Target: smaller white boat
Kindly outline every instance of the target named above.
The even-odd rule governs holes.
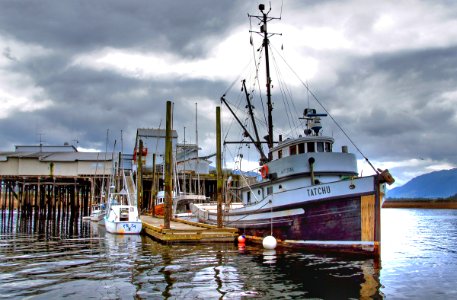
[[[124,188],[119,192],[115,192],[115,186],[111,186],[110,189],[108,204],[106,214],[104,218],[106,231],[110,233],[121,234],[140,234],[142,227],[142,225],[136,205],[136,191],[134,182],[131,174],[127,175],[124,172],[123,176],[124,182]]]
[[[90,215],[90,220],[94,222],[98,222],[102,220],[104,217],[106,212],[105,211],[105,204],[103,203],[99,204],[96,204],[92,205],[92,211]]]

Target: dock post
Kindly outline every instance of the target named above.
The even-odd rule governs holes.
[[[216,196],[217,200],[217,228],[223,228],[222,215],[222,190],[223,184],[222,180],[221,151],[221,129],[220,110],[220,106],[217,106],[216,109],[216,157],[217,179],[217,192]]]
[[[164,222],[164,229],[170,229],[171,214],[172,206],[172,169],[173,171],[172,162],[172,133],[171,135],[172,127],[172,105],[171,101],[167,101],[166,112],[166,131],[165,154],[165,199]]]
[[[139,150],[138,148],[139,153],[137,153],[138,160],[137,175],[136,181],[137,183],[137,206],[139,214],[141,214],[141,211],[143,207],[143,190],[142,179],[143,181],[142,175],[143,171],[142,169],[143,165],[143,160],[142,156],[143,150],[143,141],[141,138],[139,141]]]
[[[152,215],[154,218],[155,214],[155,202],[157,193],[156,190],[156,153],[153,153],[153,160],[152,179],[152,187],[151,191],[152,205]]]

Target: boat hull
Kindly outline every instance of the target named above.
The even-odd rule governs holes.
[[[238,228],[240,233],[259,241],[265,236],[272,235],[282,244],[290,246],[319,250],[355,253],[373,256],[378,256],[380,251],[380,215],[382,191],[382,185],[378,184],[374,176],[358,180],[325,184],[311,188],[318,193],[309,193],[309,187],[293,191],[274,194],[269,200],[262,201],[255,205],[224,211],[223,219],[225,226]],[[218,214],[213,210],[204,210],[195,206],[193,212],[198,218],[200,222],[216,224]]]
[[[142,226],[142,222],[140,221],[114,221],[116,222],[110,221],[105,219],[105,227],[107,232],[117,234],[138,234],[141,232]]]

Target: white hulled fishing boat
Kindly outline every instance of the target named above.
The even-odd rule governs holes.
[[[242,128],[244,137],[248,137],[260,154],[260,173],[262,178],[259,182],[231,189],[241,201],[233,205],[225,204],[221,212],[224,226],[235,227],[248,236],[260,238],[271,235],[285,244],[318,250],[349,252],[376,256],[380,255],[381,227],[381,205],[385,190],[385,183],[391,184],[394,180],[387,170],[383,171],[373,168],[375,175],[359,177],[356,156],[343,147],[341,152],[336,152],[333,147],[334,141],[333,137],[323,135],[321,119],[328,115],[319,113],[314,109],[305,109],[301,117],[304,121],[304,134],[282,140],[280,135],[277,141],[273,141],[273,125],[270,76],[268,54],[270,35],[267,31],[267,22],[275,18],[269,17],[262,3],[259,7],[262,14],[258,16],[249,16],[259,19],[261,24],[262,45],[266,61],[268,125],[268,134],[265,138],[268,146],[268,156],[264,153],[255,122],[250,96],[243,80],[243,89],[246,93],[246,99],[255,134],[250,134],[247,128],[227,102],[224,95],[221,100],[229,109]],[[200,222],[217,224],[217,211],[215,205],[194,204],[191,209]]]
[[[118,192],[115,191],[115,185],[111,185],[109,194],[106,214],[104,218],[106,231],[111,233],[122,234],[140,234],[142,227],[142,223],[139,217],[137,206],[135,183],[131,174],[123,170],[122,174],[123,184],[123,188]]]

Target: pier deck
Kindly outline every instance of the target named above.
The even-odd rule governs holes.
[[[190,242],[198,243],[199,242],[233,242],[237,236],[238,229],[234,228],[217,228],[216,226],[193,222],[180,219],[173,219],[170,223],[170,229],[164,229],[163,226],[164,222],[163,218],[146,215],[141,215],[141,219],[143,224],[143,229],[146,234],[160,241],[169,243]]]

